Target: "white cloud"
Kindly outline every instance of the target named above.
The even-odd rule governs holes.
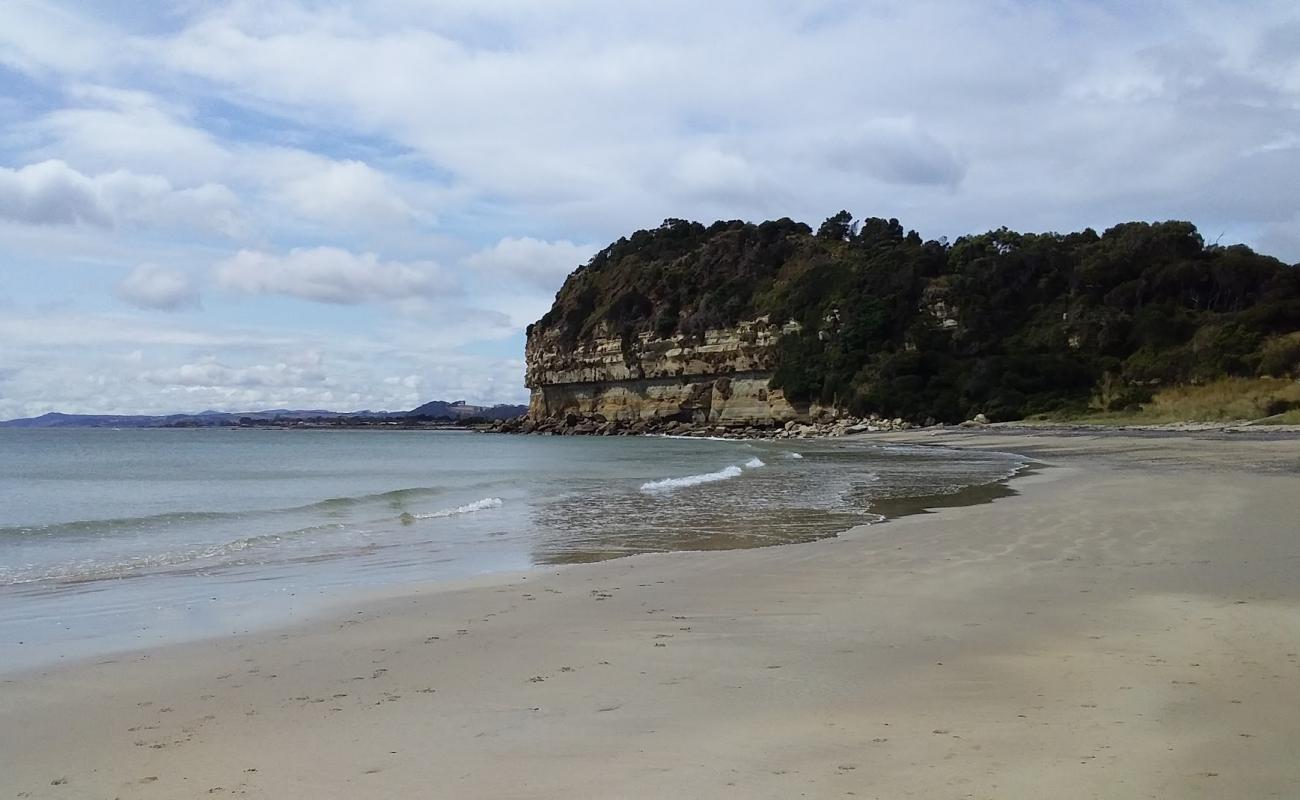
[[[930,235],[963,233],[986,224],[1030,228],[1096,225],[1098,209],[1130,213],[1124,204],[1145,193],[1164,200],[1160,212],[1198,218],[1251,210],[1213,207],[1187,191],[1207,162],[1231,164],[1239,153],[1293,127],[1286,111],[1300,102],[1300,64],[1276,33],[1300,18],[1294,4],[1270,0],[1228,20],[1217,3],[1197,0],[1161,9],[1076,3],[1017,4],[996,15],[975,0],[838,6],[824,3],[609,4],[576,0],[542,8],[523,4],[449,4],[433,19],[402,2],[357,5],[228,5],[204,13],[182,32],[157,43],[156,55],[172,66],[315,126],[345,124],[356,136],[379,136],[415,152],[484,199],[515,214],[610,238],[669,216],[788,214],[813,221],[840,206],[903,217]],[[1270,202],[1288,202],[1278,187],[1264,187]]]
[[[414,297],[426,297],[451,294],[457,290],[456,282],[432,262],[402,262],[384,261],[372,253],[355,254],[337,247],[294,248],[283,256],[245,249],[216,266],[216,280],[222,287],[247,294],[281,295],[330,304],[353,305],[379,301],[398,301]]]
[[[237,199],[227,187],[211,183],[187,188],[176,188],[164,177],[119,171],[96,175],[85,175],[59,160],[49,160],[15,169],[0,167],[0,219],[31,225],[87,225],[109,227],[123,224],[144,227],[184,227],[231,236],[239,234],[243,224]]]
[[[406,202],[390,177],[359,161],[323,161],[314,169],[306,170],[286,182],[279,190],[279,195],[301,215],[314,220],[349,225],[383,223],[401,223],[421,218],[421,214]]]
[[[24,71],[41,73],[52,71],[67,73],[77,73],[101,67],[113,59],[115,43],[110,32],[73,12],[60,9],[48,3],[24,2],[0,2],[0,63]]]
[[[142,264],[135,268],[117,287],[118,296],[125,301],[140,308],[172,311],[199,306],[199,291],[193,280],[182,271],[151,264]]]
[[[64,162],[51,160],[27,166],[17,170],[0,167],[0,218],[24,223],[42,225],[74,224],[81,223],[106,226],[112,224],[112,213],[101,196],[100,187],[94,180],[70,168]]]
[[[199,363],[189,363],[171,368],[147,371],[139,375],[142,380],[155,384],[166,386],[206,388],[303,388],[309,386],[326,386],[330,383],[323,369],[298,366],[282,362],[274,364],[255,364],[244,367],[231,367],[211,360]]]
[[[159,318],[120,314],[36,313],[0,309],[0,340],[5,342],[0,363],[0,419],[36,415],[54,410],[76,413],[163,413],[212,409],[229,411],[285,408],[346,410],[371,409],[408,409],[432,399],[465,399],[472,403],[517,402],[527,398],[522,385],[522,365],[518,358],[458,352],[437,328],[422,327],[414,320],[394,320],[368,335],[347,335],[335,330],[302,330],[289,333],[275,327],[233,329],[213,324],[210,315]],[[405,377],[395,384],[385,380],[394,375]]]
[[[155,316],[145,317],[132,314],[92,314],[69,311],[36,311],[20,308],[0,309],[0,340],[6,343],[5,357],[16,358],[18,353],[50,348],[66,352],[81,347],[121,347],[126,354],[138,350],[232,349],[237,350],[269,346],[283,346],[287,341],[284,334],[269,330],[254,331],[226,328],[214,330],[194,327],[185,323],[183,318],[162,320]]]
[[[116,89],[90,84],[76,84],[65,94],[62,106],[23,122],[15,127],[31,145],[24,152],[29,159],[62,159],[84,170],[120,170],[168,176],[172,180],[185,183],[202,183],[222,179],[238,166],[232,153],[212,134],[187,119],[184,107],[162,101],[148,92]]]
[[[300,148],[255,141],[230,141],[203,128],[193,111],[182,103],[166,101],[149,92],[111,88],[94,84],[77,84],[65,93],[69,106],[46,112],[16,126],[26,159],[67,162],[83,172],[135,173],[171,183],[196,184],[189,203],[213,199],[218,186],[226,202],[254,207],[271,228],[284,230],[307,224],[321,230],[343,232],[433,222],[432,207],[443,201],[448,191],[404,181],[359,159],[334,159]],[[244,219],[215,217],[209,227],[234,235],[248,233]]]
[[[470,255],[463,260],[463,265],[492,286],[501,287],[504,280],[506,289],[511,282],[522,282],[524,289],[535,287],[555,291],[568,274],[591,258],[600,247],[590,244],[575,244],[566,240],[546,241],[530,237],[505,237],[493,245]]]

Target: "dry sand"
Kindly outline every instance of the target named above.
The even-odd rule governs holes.
[[[67,798],[539,798],[1107,798],[1300,797],[1300,441],[964,433],[878,437],[1030,452],[1049,465],[1013,484],[1020,494],[983,505],[912,516],[812,544],[758,550],[642,557],[369,599],[297,627],[135,653],[106,661],[7,677],[0,685],[0,797]]]

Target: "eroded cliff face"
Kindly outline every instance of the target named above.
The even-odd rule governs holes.
[[[623,338],[601,329],[596,336],[574,345],[565,344],[555,330],[533,330],[526,345],[526,384],[531,390],[529,418],[538,421],[574,414],[585,417],[597,415],[616,421],[667,420],[724,425],[772,424],[796,419],[803,420],[823,415],[827,411],[814,405],[790,403],[779,389],[769,389],[774,360],[774,346],[780,334],[798,329],[774,325],[764,317],[729,328],[706,331],[701,339],[682,336],[660,338],[648,333]]]

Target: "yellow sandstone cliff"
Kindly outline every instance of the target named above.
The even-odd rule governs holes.
[[[531,332],[526,347],[526,384],[531,390],[529,416],[534,422],[574,415],[623,422],[666,420],[727,426],[772,424],[821,416],[826,410],[815,405],[790,403],[779,389],[769,389],[776,340],[783,333],[798,329],[790,324],[783,328],[762,317],[725,329],[707,330],[702,337],[674,336],[660,339],[649,333],[622,338],[604,329],[591,339],[571,345],[562,342],[554,330]]]

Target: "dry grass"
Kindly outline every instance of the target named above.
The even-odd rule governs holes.
[[[1286,402],[1300,405],[1300,381],[1283,378],[1234,378],[1225,378],[1206,384],[1171,387],[1158,392],[1151,402],[1144,404],[1140,411],[1102,412],[1087,415],[1074,421],[1114,425],[1135,424],[1159,424],[1181,422],[1261,421],[1267,424],[1300,424],[1300,407],[1270,416],[1271,406]]]

